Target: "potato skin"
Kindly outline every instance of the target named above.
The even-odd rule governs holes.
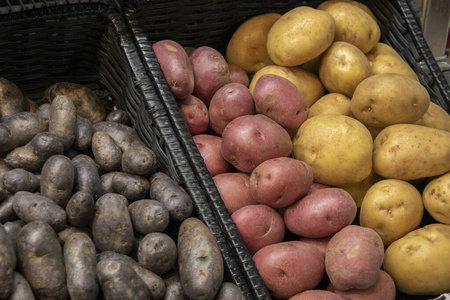
[[[101,251],[105,251],[109,250],[124,254],[128,254],[131,252],[133,245],[133,229],[130,216],[128,212],[127,205],[124,205],[127,201],[125,197],[119,194],[113,193],[109,193],[101,196],[95,203],[95,214],[92,223],[92,231],[96,247]]]
[[[0,298],[8,298],[13,291],[14,285],[14,271],[16,268],[17,259],[16,261],[16,253],[12,242],[9,238],[4,226],[0,223]]]
[[[232,64],[228,63],[229,71],[230,71],[231,83],[239,83],[247,87],[249,86],[250,80],[248,75],[245,70],[241,67],[234,64]]]
[[[97,299],[99,292],[99,287],[96,276],[96,266],[97,262],[96,255],[96,249],[94,243],[88,235],[84,233],[72,233],[65,242],[63,249],[64,261],[67,277],[67,287],[71,299]]]
[[[189,300],[189,297],[184,293],[179,276],[177,275],[179,274],[173,274],[168,277],[164,279],[165,287],[166,285],[166,291],[164,296],[164,300]]]
[[[52,100],[48,131],[52,133],[58,137],[62,143],[65,150],[69,149],[72,145],[74,141],[76,136],[77,126],[77,117],[76,108],[74,104],[71,99],[67,97],[62,95],[58,95]]]
[[[128,173],[144,176],[149,176],[154,173],[157,169],[157,158],[155,152],[151,149],[145,146],[135,146],[130,148],[126,151],[122,153],[121,162],[122,171]]]
[[[211,176],[215,176],[219,174],[224,173],[231,171],[231,164],[223,158],[221,152],[222,142],[222,138],[218,136],[210,134],[198,134],[192,137],[202,157]]]
[[[92,136],[94,132],[92,123],[87,119],[77,115],[76,124],[76,128],[75,139],[72,146],[75,149],[80,151],[87,150],[91,145],[92,140]]]
[[[343,300],[347,299],[335,293],[330,291],[311,289],[312,290],[307,290],[299,293],[289,298],[289,300]]]
[[[171,237],[164,233],[159,232],[147,233],[140,241],[137,253],[138,263],[145,268],[159,275],[162,275],[168,272],[176,266],[177,256],[177,247],[174,240]]]
[[[150,190],[150,184],[149,180],[145,177],[133,174],[122,172],[116,172],[112,178],[112,188],[114,192],[122,195],[126,197],[130,202],[138,200],[147,198]]]
[[[223,282],[220,289],[219,290],[214,299],[217,300],[245,300],[245,297],[242,292],[236,284],[229,282]]]
[[[183,221],[179,229],[177,242],[179,275],[183,289],[188,297],[201,300],[204,299],[213,299],[222,284],[224,273],[224,267],[222,255],[215,239],[210,229],[197,218],[191,217]]]
[[[177,105],[182,117],[186,124],[191,135],[201,134],[207,132],[209,124],[209,113],[208,108],[204,102],[199,98],[193,95],[191,95],[185,98],[177,100]]]
[[[0,223],[4,224],[4,223],[18,219],[18,217],[15,212],[13,206],[13,196],[9,194],[8,193],[0,203]]]
[[[70,226],[81,227],[86,227],[90,225],[93,218],[94,213],[95,209],[95,203],[93,198],[91,194],[80,191],[72,195],[67,204],[65,209],[67,216],[68,223]]]
[[[102,186],[100,178],[99,169],[97,164],[90,156],[83,154],[79,154],[72,158],[72,163],[74,167],[75,173],[74,188],[74,192],[82,191],[91,194],[95,201],[97,199],[102,195]]]
[[[98,131],[93,134],[92,139],[91,146],[94,158],[97,164],[106,172],[114,171],[120,168],[121,164],[122,155],[122,151],[114,140],[108,133],[102,131]]]
[[[24,222],[41,221],[47,223],[57,232],[61,231],[66,226],[67,218],[65,210],[54,202],[54,201],[47,197],[29,192],[23,191],[18,191],[12,198],[14,211]]]
[[[427,183],[422,193],[423,204],[425,208],[430,214],[435,219],[439,222],[445,224],[450,225],[450,183],[450,171],[434,179]]]
[[[126,111],[121,109],[115,109],[107,114],[105,121],[110,121],[122,124],[129,126],[131,126],[131,121]]]
[[[36,298],[35,297],[32,290],[30,285],[27,280],[22,274],[18,272],[14,272],[14,280],[13,291],[9,298],[7,299],[12,300],[22,300],[24,299],[33,300]]]
[[[123,152],[124,152],[134,145],[144,145],[140,138],[136,130],[133,128],[124,124],[114,122],[110,121],[101,121],[94,124],[93,123],[93,127],[94,133],[98,131],[103,131],[109,134],[119,146]]]
[[[13,194],[19,191],[25,191],[34,192],[39,191],[40,187],[40,179],[37,175],[26,170],[21,168],[15,168],[5,173],[3,180],[3,186],[5,190],[11,194]]]
[[[26,111],[28,106],[28,101],[23,95],[20,89],[17,85],[5,78],[0,78],[0,97],[3,101],[0,101],[0,123],[5,121],[6,118],[13,115],[18,112]]]
[[[153,232],[163,232],[167,227],[169,225],[170,217],[168,210],[164,204],[158,201],[150,199],[142,199],[133,202],[128,206],[128,210],[135,230],[140,233],[147,234]]]
[[[22,273],[26,278],[38,299],[67,299],[68,293],[66,282],[66,275],[63,254],[58,238],[54,230],[47,223],[40,221],[34,221],[26,224],[19,233],[17,244],[17,249],[18,259]]]
[[[67,157],[63,155],[52,155],[43,165],[40,178],[40,189],[41,195],[52,199],[55,203],[64,208],[65,208],[72,194],[75,180],[75,170],[72,161]]]

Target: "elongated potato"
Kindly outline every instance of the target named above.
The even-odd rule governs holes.
[[[7,194],[2,202],[0,202],[0,223],[4,224],[5,222],[12,221],[18,219],[18,217],[15,212],[13,208],[12,199],[12,195],[8,194]]]
[[[112,187],[114,192],[120,194],[124,196],[131,202],[137,200],[148,198],[150,187],[150,183],[148,179],[142,176],[137,175],[123,172],[115,172],[115,174],[112,178]]]
[[[153,232],[162,232],[166,229],[169,224],[170,218],[169,212],[165,205],[158,201],[150,199],[142,199],[134,202],[129,205],[128,208],[133,225],[136,231],[143,234],[147,234]]]
[[[27,99],[23,95],[20,89],[17,85],[5,78],[0,78],[0,122],[4,122],[5,118],[19,112],[26,111],[28,104]]]
[[[8,298],[13,291],[14,283],[14,271],[16,267],[16,253],[14,249],[13,244],[9,238],[7,233],[5,229],[1,223],[0,225],[0,298]]]
[[[77,227],[85,227],[89,226],[92,220],[94,213],[95,209],[95,205],[94,200],[91,194],[80,191],[72,195],[65,208],[67,216],[67,220],[69,225]]]
[[[19,191],[24,191],[35,192],[40,189],[40,181],[39,176],[24,169],[20,168],[16,168],[9,171],[4,175],[2,184],[5,190],[11,194],[13,194]]]
[[[133,237],[134,237],[132,224],[126,203],[127,201],[125,197],[119,194],[109,193],[100,197],[95,204],[95,213],[92,224],[92,231],[96,247],[101,251],[110,250],[125,254],[129,254],[131,252],[133,245]]]
[[[88,149],[91,145],[92,140],[92,136],[94,132],[92,123],[87,119],[80,116],[77,116],[76,127],[75,139],[72,146],[74,149],[82,151]]]
[[[64,260],[67,276],[67,286],[70,297],[74,300],[79,299],[81,300],[96,299],[99,293],[99,287],[96,276],[96,266],[97,262],[95,245],[88,235],[84,233],[74,233],[68,237],[63,248]]]
[[[7,299],[12,300],[21,300],[25,299],[29,300],[33,300],[36,298],[35,297],[32,290],[30,285],[27,280],[22,274],[18,272],[14,272],[14,278],[13,291],[9,298]]]
[[[10,221],[3,224],[4,229],[5,229],[9,239],[11,242],[15,250],[16,248],[17,242],[17,238],[22,227],[26,224],[24,221],[20,220],[13,220],[15,221]]]
[[[108,133],[102,131],[98,131],[93,134],[91,147],[95,160],[104,171],[107,172],[114,171],[120,168],[121,164],[122,152],[120,148],[114,140]]]
[[[98,131],[103,131],[109,134],[115,141],[119,146],[124,153],[127,150],[132,146],[136,145],[143,145],[143,143],[139,137],[139,136],[135,129],[129,126],[122,124],[110,121],[103,121],[93,124],[94,133]]]
[[[72,161],[67,157],[63,155],[53,155],[43,165],[40,178],[40,189],[41,195],[52,199],[55,203],[64,208],[65,208],[71,196],[75,180],[75,170]]]
[[[82,191],[91,194],[95,200],[99,198],[102,194],[102,188],[98,166],[95,162],[90,156],[83,154],[78,154],[72,159],[72,163],[75,171],[74,192]]]
[[[18,259],[22,273],[26,278],[32,288],[34,293],[38,299],[67,299],[68,293],[66,282],[66,275],[62,249],[57,235],[50,225],[41,221],[33,221],[25,225],[20,232],[17,243],[17,251]]]
[[[25,222],[40,221],[47,223],[57,232],[61,231],[66,226],[67,218],[65,210],[55,203],[54,201],[47,197],[29,192],[21,191],[15,193],[12,200],[14,212]]]
[[[155,172],[157,168],[157,159],[156,155],[153,150],[147,147],[142,145],[129,148],[127,151],[123,152],[121,159],[121,166],[123,171],[125,172],[143,176],[149,176]]]
[[[71,147],[75,139],[77,128],[77,119],[76,108],[74,104],[71,99],[67,97],[62,95],[58,95],[52,100],[48,131],[54,134],[60,139],[66,150]]]
[[[224,272],[223,258],[214,236],[209,228],[197,218],[191,217],[183,221],[179,229],[177,244],[179,273],[183,289],[188,297],[195,299],[213,299],[220,288],[223,280]]]

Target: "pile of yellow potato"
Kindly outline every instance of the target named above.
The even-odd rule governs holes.
[[[282,15],[273,13],[256,16],[244,22],[230,39],[226,53],[226,62],[242,67],[250,77],[249,89],[252,91],[258,79],[265,74],[274,74],[288,79],[302,92],[309,104],[308,118],[292,136],[293,146],[292,156],[312,166],[315,182],[345,189],[352,195],[360,211],[359,225],[373,229],[380,235],[386,249],[383,268],[393,279],[398,290],[411,295],[436,295],[450,291],[450,177],[450,115],[431,100],[429,94],[412,69],[391,46],[380,41],[380,29],[376,19],[368,7],[355,1],[324,1],[318,8],[299,6]],[[426,215],[431,217],[429,222],[424,222]]]

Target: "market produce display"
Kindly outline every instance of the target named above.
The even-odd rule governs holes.
[[[207,167],[266,285],[275,299],[320,299],[321,294],[329,299],[395,299],[397,292],[413,296],[429,295],[433,297],[450,291],[450,270],[447,263],[449,250],[449,221],[450,115],[435,103],[414,72],[395,50],[380,40],[380,28],[369,8],[357,1],[324,1],[318,8],[300,6],[283,14],[269,13],[253,17],[243,22],[230,39],[225,54],[206,44],[195,49],[188,45],[178,44],[176,40],[163,40],[156,43],[174,51],[173,42],[184,65],[177,67],[192,71],[194,82],[192,93],[184,99],[174,96]],[[155,46],[155,53],[170,86],[183,86],[189,75],[175,79],[164,71],[170,63]],[[204,102],[187,114],[183,106],[189,96]],[[232,79],[230,65],[247,75],[248,80]],[[191,125],[201,121],[205,125],[205,108],[208,112],[207,126],[200,132]]]

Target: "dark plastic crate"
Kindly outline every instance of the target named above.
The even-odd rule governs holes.
[[[241,258],[236,255],[234,241],[225,230],[214,207],[210,204],[185,152],[184,144],[178,137],[178,128],[173,127],[172,117],[162,102],[156,89],[153,79],[147,75],[147,71],[122,14],[111,4],[105,1],[78,2],[71,0],[69,4],[51,4],[33,1],[21,8],[20,1],[0,8],[0,77],[4,77],[16,84],[26,96],[38,102],[43,96],[44,90],[54,83],[64,81],[90,85],[108,98],[107,105],[126,110],[132,122],[132,127],[136,129],[141,138],[155,153],[158,159],[158,168],[184,187],[194,202],[194,214],[210,228],[216,239],[224,259],[225,279],[237,284],[247,296],[251,288],[242,271]]]

